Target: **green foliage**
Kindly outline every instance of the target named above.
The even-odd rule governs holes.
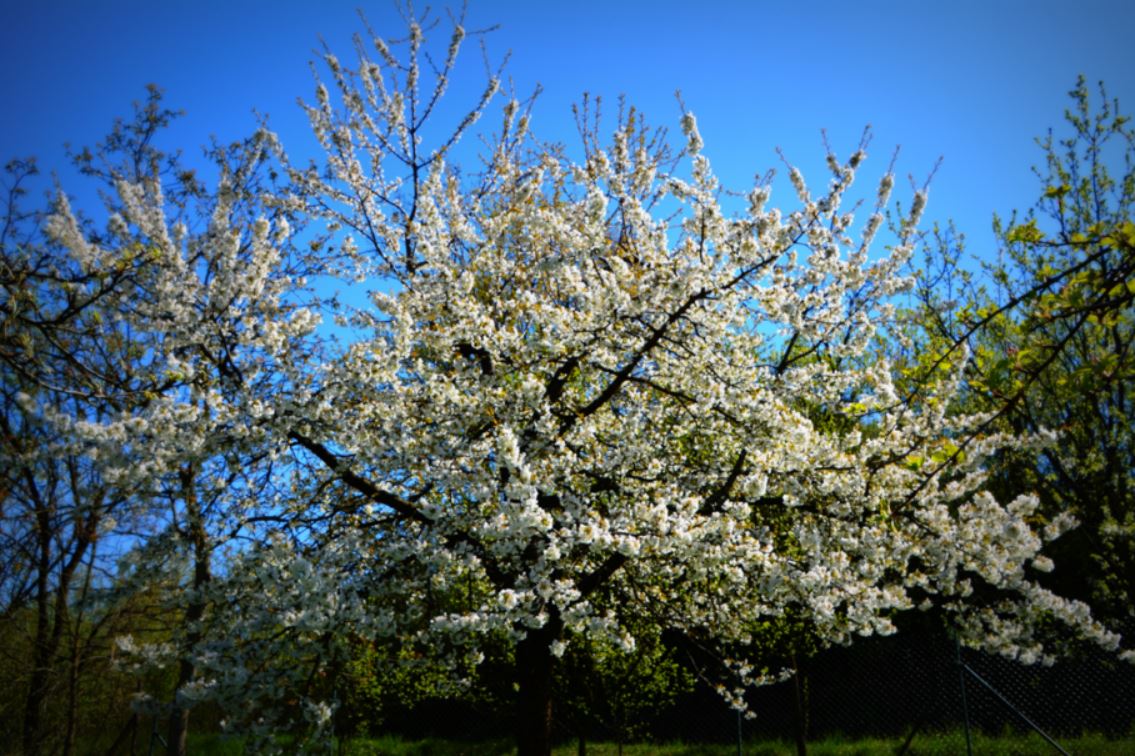
[[[336,688],[339,705],[335,730],[342,735],[373,734],[404,731],[412,726],[424,704],[443,702],[448,706],[469,707],[496,714],[508,708],[513,692],[510,684],[512,660],[507,644],[487,637],[477,657],[470,657],[462,670],[455,670],[412,642],[389,639],[378,641],[356,639],[350,645],[350,657],[340,672]]]
[[[998,431],[1024,436],[1049,430],[1057,439],[1043,448],[1020,449],[1003,454],[995,471],[994,490],[1006,496],[1033,489],[1041,496],[1046,518],[1071,511],[1082,526],[1056,543],[1052,553],[1059,568],[1052,580],[1060,592],[1092,602],[1096,614],[1119,624],[1131,620],[1135,595],[1135,439],[1131,422],[1135,399],[1135,212],[1135,132],[1101,88],[1101,101],[1095,105],[1082,78],[1071,92],[1072,106],[1066,113],[1069,134],[1058,141],[1051,134],[1038,141],[1046,159],[1035,171],[1043,189],[1036,205],[1020,218],[995,219],[1001,254],[984,268],[988,283],[983,286],[962,269],[963,237],[937,229],[930,243],[920,291],[921,307],[915,317],[917,336],[906,361],[909,386],[915,386],[965,340],[973,351],[966,375],[963,409],[991,412],[986,434]]]
[[[166,638],[169,634],[153,630],[155,623],[144,595],[134,595],[127,601],[116,602],[88,615],[77,601],[68,624],[63,628],[60,647],[47,673],[47,694],[41,722],[47,734],[43,743],[45,753],[60,752],[69,728],[79,753],[105,753],[122,733],[132,726],[132,701],[140,680],[120,667],[115,638],[129,634],[140,640]],[[0,616],[0,678],[6,682],[0,689],[0,742],[19,744],[29,681],[27,662],[32,656],[35,628],[34,610],[25,607]],[[144,679],[149,690],[162,690],[172,687],[172,669],[150,671]],[[74,709],[70,704],[74,695]]]
[[[693,675],[679,662],[676,651],[657,636],[640,635],[634,650],[630,652],[587,637],[573,639],[556,671],[557,702],[577,733],[593,732],[595,727],[623,742],[644,736],[658,715],[667,710],[677,697],[693,688]]]
[[[371,643],[355,643],[352,657],[346,665],[340,690],[342,697],[340,723],[340,731],[352,733],[376,733],[381,731],[391,715],[404,712],[426,699],[443,695],[448,688],[448,670],[413,652],[394,643],[382,646]]]

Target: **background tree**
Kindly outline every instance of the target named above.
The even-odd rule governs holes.
[[[275,142],[264,128],[245,141],[209,151],[220,176],[217,192],[207,192],[177,158],[156,148],[156,137],[175,114],[161,106],[160,93],[153,88],[131,122],[120,122],[97,150],[85,150],[75,158],[82,171],[102,183],[108,219],[104,231],[82,221],[61,192],[35,246],[5,246],[8,301],[5,392],[10,399],[5,438],[16,475],[9,499],[26,502],[23,532],[14,518],[12,540],[24,532],[34,542],[40,607],[35,659],[25,723],[25,750],[33,753],[43,730],[38,713],[46,697],[44,679],[75,600],[72,578],[99,535],[116,530],[112,512],[122,520],[114,551],[136,547],[116,568],[116,589],[162,595],[168,624],[162,646],[179,669],[173,692],[151,691],[169,719],[167,737],[173,752],[185,753],[188,712],[193,703],[215,556],[221,547],[270,519],[279,444],[269,444],[258,392],[287,385],[289,371],[303,372],[305,355],[295,349],[298,336],[315,328],[301,279],[311,267],[297,256],[282,257],[267,235],[286,246],[291,229],[286,208],[261,206]],[[59,575],[51,589],[55,607],[47,609],[49,575]]]
[[[245,539],[264,537],[274,523],[282,523],[274,503],[293,474],[279,471],[280,444],[267,429],[274,413],[263,404],[266,391],[284,390],[295,375],[303,373],[316,340],[300,342],[318,323],[309,308],[313,297],[303,282],[315,267],[301,255],[291,254],[289,209],[260,202],[275,177],[270,163],[278,149],[270,132],[261,128],[245,141],[216,146],[208,153],[219,174],[217,190],[208,193],[195,183],[192,202],[182,206],[175,197],[167,201],[156,181],[131,182],[128,172],[110,170],[122,205],[119,238],[104,241],[104,253],[113,253],[115,243],[149,249],[152,259],[151,277],[139,282],[137,295],[144,305],[123,315],[133,331],[153,337],[149,352],[165,381],[142,413],[116,421],[152,463],[141,475],[153,486],[152,498],[159,528],[123,563],[121,579],[135,590],[156,590],[166,598],[167,616],[177,617],[168,651],[179,672],[168,705],[158,697],[151,702],[168,713],[167,742],[172,753],[186,753],[190,709],[202,700],[202,661],[216,658],[217,635],[225,632],[215,623],[226,614],[210,612],[211,603],[232,601],[232,596],[209,590],[223,550]],[[67,216],[59,215],[58,224],[70,228]]]
[[[1130,623],[1135,571],[1135,501],[1131,478],[1135,463],[1130,413],[1135,365],[1132,301],[1135,296],[1135,225],[1132,221],[1135,143],[1129,120],[1100,88],[1100,103],[1094,107],[1083,78],[1071,92],[1072,106],[1066,113],[1066,136],[1057,139],[1051,132],[1039,142],[1046,159],[1036,171],[1043,193],[1036,206],[1022,216],[994,222],[1001,246],[997,260],[987,264],[983,280],[959,269],[964,241],[954,233],[938,233],[928,261],[933,272],[922,285],[921,296],[932,331],[921,364],[928,367],[947,346],[971,337],[975,355],[968,370],[963,405],[993,414],[992,427],[1023,434],[1055,432],[1055,441],[1041,448],[1005,451],[995,463],[994,491],[1037,490],[1049,516],[1070,512],[1082,524],[1048,551],[1062,568],[1046,579],[1063,593],[1090,602],[1098,615],[1119,627]]]
[[[83,268],[73,256],[43,237],[40,215],[21,211],[21,182],[35,172],[33,163],[9,164],[9,200],[2,234],[0,352],[3,415],[0,419],[0,457],[4,464],[0,526],[4,602],[0,616],[7,626],[4,633],[14,640],[30,609],[34,613],[25,668],[15,677],[23,694],[21,747],[28,754],[48,749],[70,754],[74,746],[81,674],[95,648],[105,648],[106,639],[100,631],[113,617],[113,606],[93,600],[105,583],[116,546],[104,543],[119,521],[130,523],[136,515],[136,491],[105,476],[96,449],[82,443],[55,420],[66,416],[96,425],[130,405],[130,366],[139,347],[103,321],[107,306],[121,296],[132,265],[125,259],[101,276]]]

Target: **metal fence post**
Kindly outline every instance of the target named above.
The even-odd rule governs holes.
[[[1027,716],[989,682],[970,667],[962,661],[960,641],[955,631],[955,638],[957,662],[961,679],[963,709],[967,742],[967,754],[972,755],[968,709],[966,702],[966,674],[970,675],[1012,713],[1046,741],[1057,751],[1064,756],[1070,756],[1066,750],[1054,739]]]

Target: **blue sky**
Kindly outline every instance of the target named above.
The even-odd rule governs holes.
[[[897,170],[923,181],[941,155],[945,159],[931,186],[929,219],[955,218],[977,254],[991,246],[990,214],[1028,206],[1039,193],[1029,168],[1041,158],[1032,138],[1059,124],[1078,72],[1104,82],[1128,113],[1135,103],[1135,2],[1080,0],[1075,5],[1048,0],[779,2],[640,2],[470,0],[467,27],[502,26],[486,40],[494,62],[511,50],[510,74],[518,92],[527,93],[538,81],[545,87],[533,124],[539,136],[571,142],[574,129],[569,106],[585,89],[611,102],[622,93],[656,124],[677,127],[676,88],[697,116],[708,154],[727,185],[745,190],[755,173],[779,166],[778,146],[820,186],[823,151],[819,129],[826,128],[837,154],[853,150],[864,125],[873,124],[872,164],[881,171],[895,146],[903,146]],[[360,29],[353,2],[122,0],[114,1],[4,0],[0,29],[0,103],[0,159],[36,154],[46,171],[63,169],[63,143],[93,144],[153,81],[166,90],[167,104],[188,111],[166,141],[193,156],[211,135],[231,141],[254,127],[253,109],[266,114],[293,157],[310,155],[312,143],[295,98],[310,98],[313,87],[309,66],[322,36],[344,61],[351,59],[350,34]],[[482,71],[480,52],[468,46],[463,77],[449,93],[455,101],[469,102]],[[378,32],[397,35],[401,26],[392,2],[361,4]],[[773,199],[791,197],[790,187],[779,185]],[[62,171],[68,189],[75,180]]]

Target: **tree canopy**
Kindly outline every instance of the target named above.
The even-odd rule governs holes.
[[[858,200],[853,184],[866,167],[868,137],[842,158],[830,150],[822,191],[789,167],[793,195],[782,209],[770,205],[774,177],[766,175],[735,202],[715,178],[692,112],[683,113],[677,140],[625,107],[612,125],[580,113],[582,155],[540,142],[531,132],[531,103],[502,93],[497,75],[440,141],[433,120],[466,37],[458,20],[434,58],[425,33],[436,28],[413,18],[399,43],[371,34],[350,66],[328,51],[308,116],[326,155],[321,165],[294,166],[269,130],[212,153],[222,178],[211,192],[126,138],[145,159],[106,168],[113,187],[105,230],[80,221],[61,192],[40,241],[55,261],[39,285],[52,292],[50,314],[25,315],[35,242],[5,245],[5,368],[28,384],[10,396],[10,412],[51,430],[97,479],[134,503],[156,526],[119,567],[134,585],[166,584],[181,622],[161,644],[121,639],[127,658],[178,662],[169,736],[183,749],[187,710],[204,699],[224,707],[229,726],[269,736],[286,728],[326,735],[336,703],[333,681],[359,643],[390,643],[392,664],[428,653],[454,680],[471,675],[488,649],[507,649],[519,691],[518,746],[523,754],[549,751],[554,669],[568,650],[651,648],[668,632],[733,651],[720,673],[724,697],[742,710],[744,687],[775,679],[778,671],[745,656],[770,620],[791,619],[821,645],[894,630],[898,613],[937,605],[969,642],[1026,661],[1050,658],[1053,627],[1115,650],[1120,638],[1092,619],[1085,603],[1060,596],[1037,578],[1053,566],[1044,549],[1074,523],[1068,511],[1044,507],[1031,490],[997,490],[988,467],[1003,454],[1030,454],[1053,443],[1044,428],[992,428],[989,409],[956,402],[970,378],[961,337],[912,386],[881,352],[878,340],[904,337],[895,316],[928,194],[917,188],[903,210],[892,204],[891,168]],[[28,333],[56,346],[47,364],[87,363],[87,350],[109,363],[57,382],[29,356]],[[484,114],[496,118],[478,167],[462,169],[453,157]],[[26,477],[59,449],[42,444],[3,450]],[[81,351],[58,335],[73,332],[93,341]],[[337,288],[362,304],[348,308],[331,294]]]

